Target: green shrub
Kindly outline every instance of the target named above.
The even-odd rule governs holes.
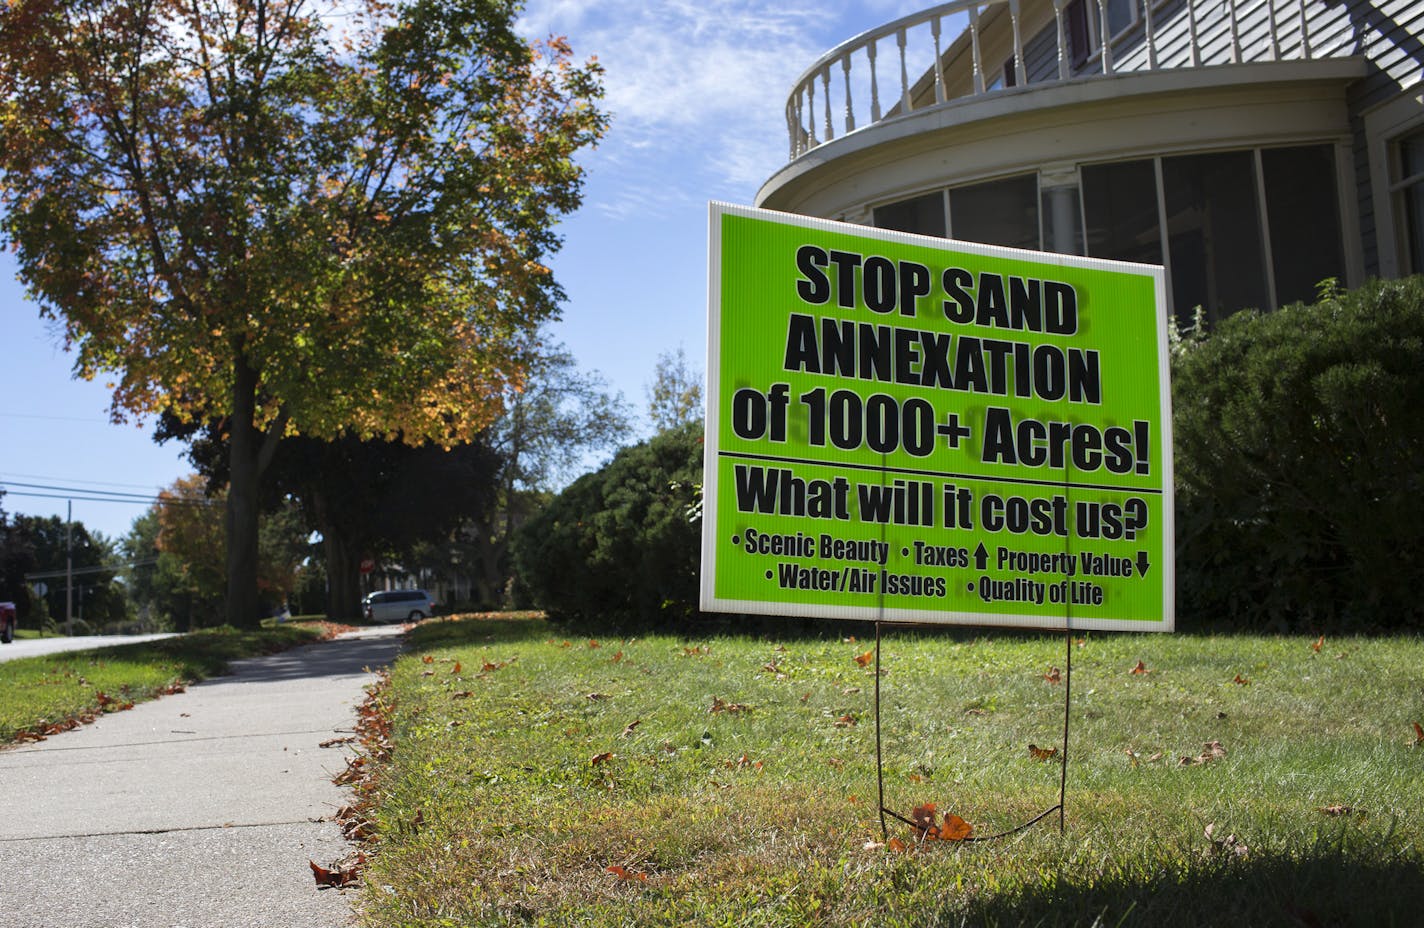
[[[1424,576],[1424,547],[1419,542],[1424,512],[1424,277],[1397,281],[1374,281],[1348,294],[1327,287],[1318,305],[1293,305],[1272,313],[1243,312],[1227,319],[1208,335],[1189,333],[1175,345],[1173,366],[1177,506],[1178,604],[1184,618],[1226,618],[1242,624],[1282,627],[1395,627],[1419,624],[1423,614],[1418,597]]]
[[[701,522],[698,515],[702,474],[702,435],[701,422],[669,430],[644,443],[623,450],[604,468],[579,478],[552,501],[541,514],[522,527],[514,543],[515,560],[520,579],[536,603],[555,619],[593,621],[614,627],[676,624],[691,617],[697,609]]]

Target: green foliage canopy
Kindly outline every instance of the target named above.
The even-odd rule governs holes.
[[[517,534],[514,547],[515,564],[520,577],[538,603],[555,617],[627,625],[643,625],[683,620],[695,613],[698,595],[701,522],[698,516],[703,449],[701,424],[686,424],[619,452],[606,467],[577,479]]]
[[[227,423],[230,439],[228,620],[255,623],[258,483],[284,434],[355,435],[447,444],[470,439],[497,416],[501,393],[520,382],[537,325],[556,314],[560,291],[545,262],[559,243],[552,224],[579,203],[582,173],[572,156],[604,131],[598,66],[575,64],[561,39],[534,49],[513,32],[518,4],[504,0],[376,0],[328,9],[300,0],[10,0],[0,10],[0,234],[15,248],[22,277],[42,312],[62,321],[80,376],[114,375],[114,414],[171,411],[184,420]]]

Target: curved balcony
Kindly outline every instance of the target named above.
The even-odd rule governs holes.
[[[824,143],[874,125],[1007,88],[1121,74],[1226,65],[1348,57],[1362,51],[1352,0],[1019,0],[953,0],[865,32],[827,52],[802,74],[788,97],[786,112],[792,161]],[[883,91],[887,78],[893,90]]]

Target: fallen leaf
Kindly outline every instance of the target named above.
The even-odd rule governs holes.
[[[1041,748],[1031,743],[1027,746],[1031,760],[1042,762],[1052,758],[1059,754],[1059,750],[1057,747],[1047,748]]]
[[[597,649],[601,647],[600,643],[596,640],[590,639],[587,644],[588,649]]]
[[[620,880],[634,880],[647,882],[647,874],[639,871],[631,871],[619,865],[612,865],[606,868],[606,872],[613,874]]]
[[[890,839],[886,846],[890,850],[900,852],[904,852],[908,849],[906,845],[898,836]]]
[[[359,864],[344,868],[339,867],[328,869],[317,864],[309,859],[309,864],[313,873],[314,879],[318,886],[342,887],[355,882],[359,875]]]
[[[1219,741],[1205,742],[1202,753],[1195,758],[1185,756],[1181,758],[1179,764],[1185,766],[1205,765],[1226,756],[1226,751]]]
[[[590,765],[595,767],[612,760],[616,755],[612,752],[603,752],[592,757],[590,761]]]
[[[624,727],[621,736],[626,737],[630,736],[637,727],[641,724],[641,720],[635,720]]]
[[[586,694],[587,699],[596,701],[611,698],[608,694],[594,692]]]
[[[874,651],[872,649],[854,657],[855,662],[862,667],[866,667],[873,661],[874,655]]]
[[[346,737],[340,737],[329,739],[319,743],[319,747],[323,748],[327,748],[335,746],[354,742],[357,740],[355,736],[348,736]]]
[[[853,727],[858,724],[858,719],[852,714],[844,714],[837,719],[834,725],[839,728]]]
[[[617,663],[622,661],[624,655],[622,650],[618,650],[615,654],[611,659],[611,662]]]
[[[1322,634],[1316,641],[1312,643],[1311,648],[1313,652],[1318,653],[1321,651],[1324,641],[1324,637]]]
[[[1049,671],[1042,675],[1044,679],[1051,684],[1057,684],[1061,682],[1061,671],[1057,666],[1051,667]]]
[[[735,714],[751,711],[751,707],[747,705],[738,703],[729,703],[723,700],[719,697],[714,696],[712,704],[708,711],[714,714],[724,712]]]
[[[1216,850],[1223,853],[1229,853],[1238,858],[1245,858],[1249,852],[1249,848],[1232,833],[1221,839],[1214,838],[1215,824],[1211,823],[1206,826],[1204,834]]]
[[[422,656],[421,661],[426,664],[430,664],[434,662],[433,656],[429,654]]]
[[[1150,672],[1146,667],[1143,661],[1139,660],[1135,666],[1131,669],[1130,673],[1136,675],[1144,675]]]
[[[1417,721],[1411,723],[1415,733],[1415,738],[1413,743],[1415,746],[1424,745],[1424,727]]]
[[[1238,685],[1249,685],[1251,681],[1249,679],[1237,674],[1234,679],[1233,682]]]
[[[973,827],[960,817],[951,813],[946,813],[944,821],[941,827],[939,836],[940,840],[953,841],[963,841],[972,835]]]
[[[955,813],[945,812],[942,824],[936,822],[937,811],[935,803],[926,803],[912,810],[911,820],[921,840],[939,840],[956,842],[966,840],[972,833],[973,827]]]
[[[1337,804],[1318,808],[1318,811],[1325,815],[1333,817],[1356,816],[1363,818],[1367,816],[1366,810],[1356,808],[1346,805]]]
[[[457,660],[453,665],[451,670],[451,674],[457,674],[461,673],[462,669],[462,664]]]

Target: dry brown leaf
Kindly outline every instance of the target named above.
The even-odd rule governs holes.
[[[359,878],[360,863],[344,868],[340,867],[328,868],[323,867],[309,860],[309,864],[316,882],[318,886],[342,887],[353,883]]]
[[[872,649],[854,657],[854,661],[861,667],[866,667],[874,660],[874,651]]]
[[[1055,747],[1049,748],[1041,748],[1031,743],[1028,746],[1029,756],[1033,761],[1043,762],[1055,757],[1059,754],[1059,748]]]
[[[1044,679],[1051,684],[1057,684],[1061,682],[1061,672],[1059,668],[1054,666],[1046,673],[1042,675]]]
[[[1136,675],[1144,675],[1150,672],[1143,661],[1139,660],[1135,666],[1130,671],[1131,674]]]
[[[613,760],[616,755],[612,752],[604,752],[595,755],[591,758],[590,765],[595,767]]]
[[[646,873],[635,871],[631,871],[619,865],[612,865],[606,868],[606,872],[613,874],[620,880],[625,881],[632,880],[645,882],[648,878]]]

